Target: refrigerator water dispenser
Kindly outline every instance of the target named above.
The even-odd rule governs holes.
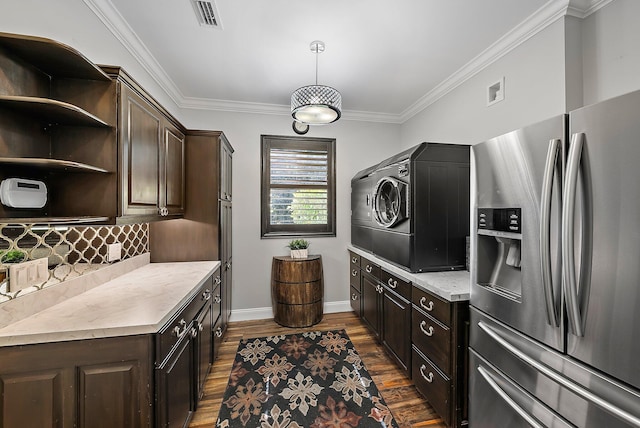
[[[521,248],[522,243],[521,224],[521,208],[503,208],[499,209],[487,208],[479,208],[478,212],[477,267],[477,280],[478,284],[504,297],[517,301],[521,301],[522,291]]]

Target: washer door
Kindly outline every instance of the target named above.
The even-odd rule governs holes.
[[[381,226],[388,228],[392,227],[407,218],[407,184],[391,177],[384,177],[378,181],[375,187],[373,198],[373,208],[375,221]]]

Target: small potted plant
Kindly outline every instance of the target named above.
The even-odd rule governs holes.
[[[288,246],[290,249],[290,254],[291,258],[297,258],[299,259],[308,257],[308,249],[310,242],[303,239],[294,239],[289,242]]]

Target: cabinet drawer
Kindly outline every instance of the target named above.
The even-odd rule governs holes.
[[[375,278],[380,278],[380,267],[376,264],[364,258],[361,258],[360,265],[363,273],[365,273]]]
[[[350,303],[356,315],[359,317],[361,316],[361,297],[360,288],[358,287],[357,289],[353,287],[350,287]]]
[[[411,300],[411,283],[404,280],[390,273],[383,269],[381,269],[380,279],[383,284],[392,290],[396,293],[408,300]]]
[[[418,287],[414,286],[412,292],[412,301],[415,306],[424,312],[435,318],[442,323],[448,326],[451,326],[451,304]]]
[[[412,324],[411,328],[412,334],[412,341],[415,346],[447,375],[451,375],[451,330],[447,327],[417,310],[412,309]]]
[[[412,378],[417,390],[426,398],[435,410],[444,421],[448,427],[451,422],[451,380],[437,369],[431,362],[414,347],[412,354]]]
[[[352,288],[353,287],[359,290],[360,290],[360,282],[361,272],[360,268],[352,265],[350,267],[349,281]]]
[[[201,309],[212,297],[212,292],[213,278],[210,276],[193,296],[191,300],[180,310],[176,314],[160,331],[157,336],[156,351],[156,364],[161,364],[181,338],[189,334],[192,326],[192,322]]]
[[[353,252],[349,251],[350,263],[351,269],[355,268],[359,268],[360,266],[361,261],[361,257],[357,254]]]

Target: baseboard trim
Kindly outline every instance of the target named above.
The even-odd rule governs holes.
[[[260,308],[237,309],[232,311],[230,319],[230,322],[247,321],[265,319],[273,319],[273,311],[271,307],[258,307]],[[347,312],[352,311],[349,300],[345,301],[331,302],[324,302],[324,313],[330,313]]]

